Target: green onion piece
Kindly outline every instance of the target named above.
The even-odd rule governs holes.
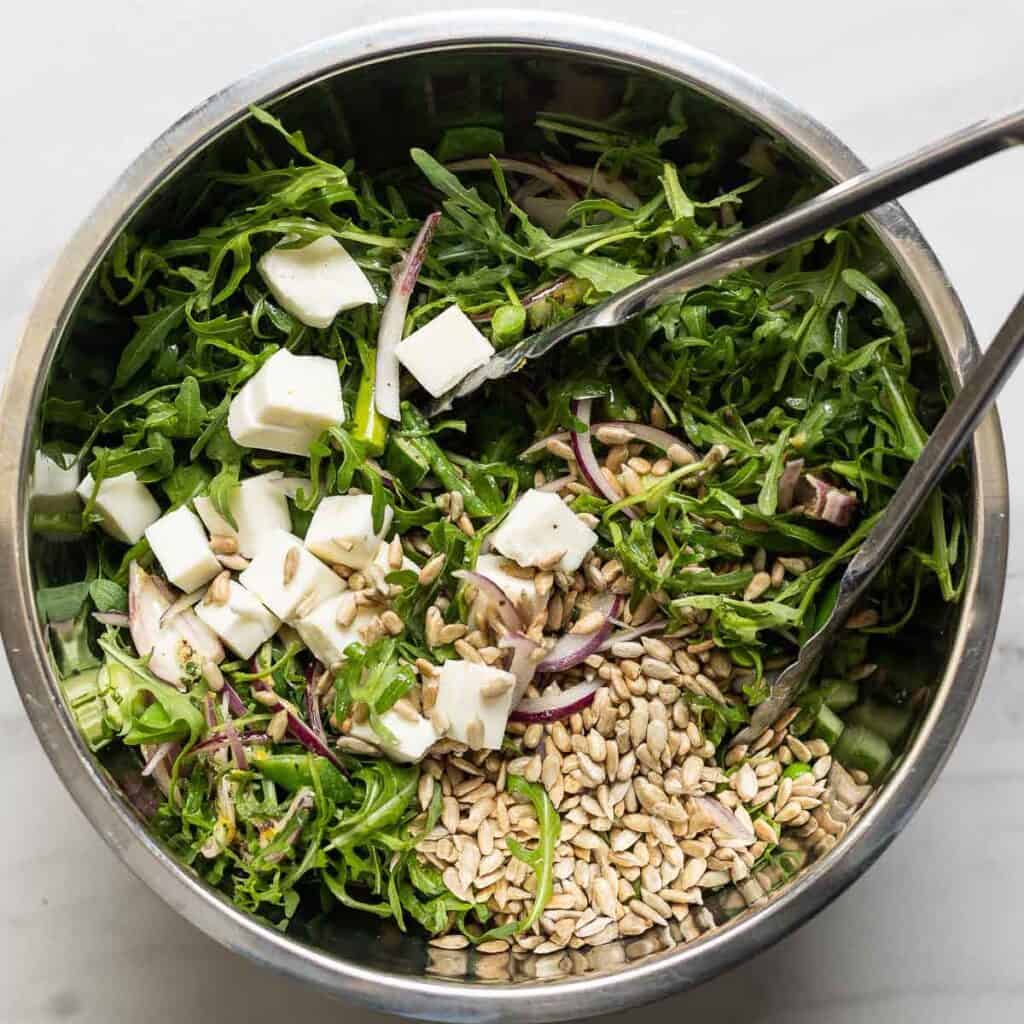
[[[851,710],[846,717],[847,723],[863,726],[877,734],[891,746],[898,746],[903,742],[911,726],[914,716],[914,709],[908,705],[899,706],[884,704],[877,701],[869,701]]]
[[[837,742],[844,730],[844,722],[829,708],[823,704],[819,710],[811,728],[811,737],[823,739],[831,748]]]
[[[783,778],[795,779],[812,771],[811,766],[805,762],[794,762],[787,766],[783,772]]]
[[[364,369],[357,394],[354,417],[353,436],[364,443],[369,454],[377,456],[384,452],[388,434],[388,421],[377,412],[374,395],[375,381],[375,371],[372,362]]]
[[[892,750],[887,742],[875,732],[861,725],[852,724],[846,727],[833,749],[833,755],[848,769],[865,771],[872,783],[878,783],[893,759]]]
[[[860,689],[858,683],[846,680],[824,680],[823,685],[826,689],[830,686],[834,686],[825,702],[828,708],[838,713],[846,710],[858,703],[860,694]]]

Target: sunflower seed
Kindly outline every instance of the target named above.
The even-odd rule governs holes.
[[[202,674],[204,679],[211,690],[215,692],[219,692],[223,690],[225,685],[225,681],[222,673],[218,665],[211,660],[204,660],[202,667]]]
[[[220,555],[232,555],[237,553],[238,549],[237,538],[226,535],[213,535],[210,539],[209,546],[214,553]]]
[[[292,583],[295,577],[299,566],[300,552],[298,547],[290,547],[284,559],[282,575],[283,585],[287,587]]]

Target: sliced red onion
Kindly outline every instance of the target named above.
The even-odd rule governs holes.
[[[733,838],[752,843],[756,838],[755,833],[730,810],[723,805],[717,798],[708,796],[698,796],[693,798],[697,804],[714,823],[719,828]]]
[[[645,424],[626,420],[612,420],[594,424],[592,428],[595,433],[605,428],[621,428],[629,431],[636,440],[643,441],[666,452],[675,447],[682,449],[689,457],[688,461],[697,461],[698,457],[695,451],[687,444],[674,435],[662,429]]]
[[[537,490],[544,492],[549,492],[556,493],[561,491],[570,483],[574,482],[577,478],[572,474],[568,474],[554,479],[540,486]]]
[[[180,595],[167,609],[160,618],[160,625],[165,628],[180,613],[192,607],[200,601],[208,590],[206,585],[192,592]]]
[[[593,489],[612,503],[618,502],[621,496],[607,479],[602,471],[592,447],[592,436],[590,430],[590,421],[592,406],[592,399],[573,400],[572,407],[573,416],[584,424],[584,430],[570,433],[570,443],[582,474]],[[631,506],[625,506],[623,510],[629,518],[638,518],[638,512]]]
[[[850,525],[857,508],[858,501],[855,495],[811,474],[805,474],[800,480],[797,486],[797,498],[803,506],[805,515],[841,527]]]
[[[519,458],[527,458],[545,451],[549,441],[558,441],[567,442],[570,438],[570,431],[560,431],[549,435],[535,442],[525,449],[519,454]]]
[[[612,619],[619,614],[623,605],[623,598],[619,595],[604,594],[594,601],[592,608],[605,614],[605,621],[595,632],[588,634],[565,633],[558,640],[553,648],[537,666],[537,671],[541,673],[561,672],[581,663],[592,654],[597,653],[612,631]]]
[[[539,179],[564,198],[576,200],[576,192],[566,181],[565,176],[561,176],[553,170],[538,163],[506,157],[493,157],[494,161],[505,171]],[[491,158],[480,157],[465,159],[449,163],[445,166],[453,172],[470,171],[492,171]]]
[[[640,199],[632,189],[619,179],[612,178],[599,169],[561,163],[545,158],[546,165],[559,176],[594,192],[612,199],[628,209],[637,209],[641,204]]]
[[[224,731],[233,755],[237,769],[241,771],[247,771],[249,766],[239,734],[232,720],[227,718],[224,724]]]
[[[520,616],[513,603],[502,588],[487,576],[475,571],[460,570],[452,574],[457,578],[467,581],[477,587],[489,602],[494,605],[503,624],[512,632],[520,632],[523,628],[523,623]]]
[[[121,612],[92,612],[93,619],[104,625],[121,628],[130,626],[129,616],[125,613]]]
[[[507,670],[515,676],[516,680],[511,705],[515,709],[535,676],[537,665],[535,655],[539,645],[521,632],[513,632],[499,638],[499,646],[511,650],[512,654]]]
[[[208,729],[212,729],[218,724],[214,708],[215,706],[215,699],[212,692],[208,692],[204,697],[203,704],[204,716]]]
[[[149,777],[156,770],[158,766],[171,752],[174,748],[178,747],[178,742],[171,740],[163,743],[158,746],[141,771],[142,777]]]
[[[306,671],[306,683],[305,700],[307,717],[312,730],[322,742],[326,743],[327,739],[323,725],[320,705],[317,693],[317,679],[324,667],[314,661]]]
[[[193,753],[210,753],[230,744],[231,740],[227,729],[223,729],[208,737],[191,749]],[[269,744],[272,742],[267,732],[252,730],[245,731],[240,734],[235,730],[239,745],[248,746]]]
[[[149,656],[148,668],[160,679],[181,687],[187,678],[186,665],[197,655],[203,660],[221,662],[226,654],[215,634],[190,610],[180,612],[167,627],[162,624],[163,617],[176,599],[177,593],[161,579],[148,573],[135,561],[129,566],[129,628],[137,654],[142,657]]]
[[[230,713],[238,717],[242,717],[248,714],[248,709],[238,693],[231,684],[225,679],[223,693]]]
[[[380,476],[385,485],[391,490],[395,490],[395,479],[393,475],[385,469],[374,459],[370,458],[366,458],[363,463]]]
[[[399,369],[397,347],[401,339],[408,306],[428,246],[441,215],[435,211],[427,217],[415,238],[395,277],[389,296],[382,313],[377,338],[377,349],[374,388],[376,409],[381,415],[391,420],[398,420],[400,415]]]
[[[540,723],[560,720],[587,707],[593,700],[596,693],[604,684],[599,678],[575,684],[564,691],[545,694],[538,698],[521,700],[508,716],[510,720],[528,723]]]
[[[787,462],[782,473],[779,478],[777,490],[777,509],[781,512],[788,511],[794,504],[796,488],[803,470],[804,459],[796,459]]]
[[[343,774],[347,774],[343,765],[327,744],[287,706],[278,699],[274,705],[266,705],[273,710],[285,709],[287,714],[288,731],[296,741],[313,753],[326,758]],[[263,681],[262,688],[265,692],[273,693],[273,688]],[[260,687],[262,681],[257,681],[253,686]]]
[[[598,649],[598,653],[608,650],[614,645],[621,642],[628,642],[649,634],[662,631],[667,626],[667,620],[663,618],[656,618],[649,621],[639,626],[627,628],[608,636]]]

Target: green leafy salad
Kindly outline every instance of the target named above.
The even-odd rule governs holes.
[[[669,919],[699,930],[701,893],[747,884],[805,841],[827,849],[845,817],[816,818],[834,796],[848,811],[884,778],[930,682],[908,658],[914,643],[935,644],[944,605],[958,599],[967,561],[961,479],[937,492],[798,704],[752,745],[728,747],[783,666],[829,611],[840,575],[918,453],[946,400],[925,324],[870,231],[853,224],[611,330],[578,337],[430,420],[422,410],[495,352],[810,195],[815,184],[768,139],[743,137],[679,96],[652,111],[626,107],[602,124],[550,113],[536,117],[530,151],[511,154],[495,127],[459,126],[400,166],[375,174],[256,108],[242,130],[245,153],[232,166],[212,166],[170,219],[118,238],[47,384],[33,484],[32,517],[38,605],[69,706],[89,747],[130,771],[121,784],[173,854],[242,907],[284,929],[297,914],[333,914],[342,906],[489,950],[559,948],[633,934]]]

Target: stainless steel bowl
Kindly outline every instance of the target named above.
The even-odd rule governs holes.
[[[706,53],[630,28],[560,15],[489,11],[442,15],[375,26],[326,40],[276,62],[218,94],[175,124],[127,170],[68,244],[37,301],[12,365],[1,405],[6,441],[0,452],[0,575],[9,581],[0,621],[11,664],[28,714],[53,764],[84,813],[131,869],[177,911],[229,948],[340,996],[392,1013],[454,1021],[534,1021],[583,1017],[651,1001],[706,979],[771,945],[833,899],[881,854],[926,794],[963,726],[982,679],[996,627],[1005,573],[1007,537],[1007,477],[999,426],[994,412],[978,430],[971,454],[971,566],[963,600],[952,625],[934,700],[910,746],[880,794],[831,853],[805,869],[755,911],[744,912],[695,942],[673,946],[655,941],[616,947],[589,964],[521,965],[523,977],[509,982],[469,961],[430,962],[424,941],[355,921],[307,932],[306,939],[280,934],[242,913],[180,865],[149,835],[107,771],[83,746],[61,702],[34,606],[27,528],[27,487],[36,419],[48,368],[99,261],[119,232],[136,219],[158,217],[210,146],[231,146],[231,129],[245,118],[248,104],[281,104],[301,118],[326,122],[356,155],[385,163],[425,137],[455,109],[463,113],[497,82],[508,118],[527,117],[545,103],[600,116],[604,99],[631,81],[648,87],[683,86],[720,105],[723,118],[736,118],[770,134],[825,180],[840,180],[862,169],[860,162],[828,131],[761,83]],[[951,379],[958,383],[979,352],[961,305],[931,251],[901,209],[888,205],[873,218],[874,226],[930,326]]]

